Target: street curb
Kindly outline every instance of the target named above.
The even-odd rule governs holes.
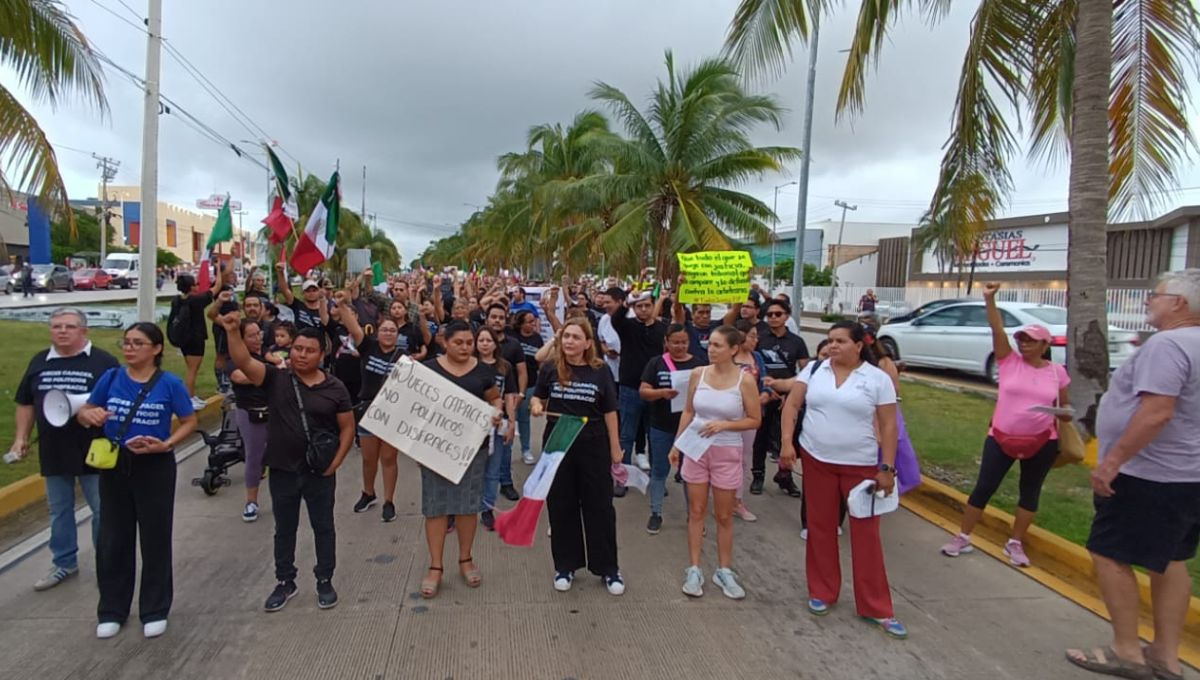
[[[1031,526],[1022,545],[1035,566],[1019,571],[1101,617],[1110,620],[1094,575],[1091,556],[1086,549],[1037,526]],[[901,503],[906,509],[953,534],[958,533],[962,510],[967,501],[966,495],[939,481],[923,477],[923,484],[902,497]],[[972,535],[974,548],[1004,562],[1003,545],[1007,541],[1014,516],[989,506]],[[1200,668],[1200,598],[1192,596],[1186,620],[1180,652],[1181,660],[1194,668]],[[1141,597],[1140,636],[1147,641],[1153,640],[1153,619],[1151,610],[1149,577],[1144,573],[1135,571]],[[1080,640],[1079,644],[1087,648],[1105,642],[1100,640]],[[966,556],[953,559],[971,559]]]
[[[0,522],[45,499],[45,488],[43,477],[39,474],[34,474],[0,488]],[[217,395],[206,399],[206,406],[195,413],[199,419],[215,413],[220,409],[224,396]]]

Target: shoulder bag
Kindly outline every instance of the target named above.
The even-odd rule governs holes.
[[[288,371],[293,387],[306,440],[305,461],[311,472],[322,476],[332,463],[340,446],[340,439],[337,434],[323,429],[314,430],[310,429],[299,388],[299,383],[294,373]]]
[[[140,407],[161,376],[163,371],[157,368],[155,372],[151,377],[142,387],[121,425],[115,438],[100,437],[93,440],[89,446],[85,461],[86,465],[95,469],[106,470],[114,469],[119,461],[120,445]],[[118,368],[109,370],[122,370]]]

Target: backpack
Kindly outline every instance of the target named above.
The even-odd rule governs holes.
[[[167,323],[167,337],[169,342],[177,348],[183,348],[191,338],[191,305],[176,297]]]

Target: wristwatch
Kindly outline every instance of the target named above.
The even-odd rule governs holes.
[[[878,470],[882,472],[890,472],[894,473],[896,468],[886,463],[880,463],[878,466]]]

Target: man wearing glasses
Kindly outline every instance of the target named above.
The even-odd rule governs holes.
[[[768,378],[776,380],[793,378],[809,357],[807,346],[802,338],[788,330],[787,323],[790,317],[790,305],[781,299],[771,299],[762,306],[766,317],[766,333],[760,326],[758,350],[763,356]],[[769,450],[773,459],[778,460],[781,443],[781,409],[783,397],[772,390],[770,400],[765,406],[762,424],[755,438],[753,448],[751,494],[761,494],[765,475],[765,460]],[[800,497],[800,492],[790,475],[781,475],[777,482],[783,491],[794,497]]]
[[[39,438],[39,467],[45,482],[50,517],[52,569],[33,586],[38,591],[48,590],[78,573],[74,489],[77,480],[92,513],[93,546],[97,544],[99,525],[99,487],[97,471],[84,465],[84,461],[91,441],[100,431],[95,428],[86,428],[71,416],[62,427],[51,426],[44,415],[43,402],[49,390],[60,390],[69,394],[89,394],[98,378],[119,363],[113,355],[96,347],[89,341],[86,317],[81,311],[71,308],[59,308],[52,313],[49,321],[51,346],[33,356],[16,392],[15,438],[10,450],[22,458],[28,454],[35,420]]]

